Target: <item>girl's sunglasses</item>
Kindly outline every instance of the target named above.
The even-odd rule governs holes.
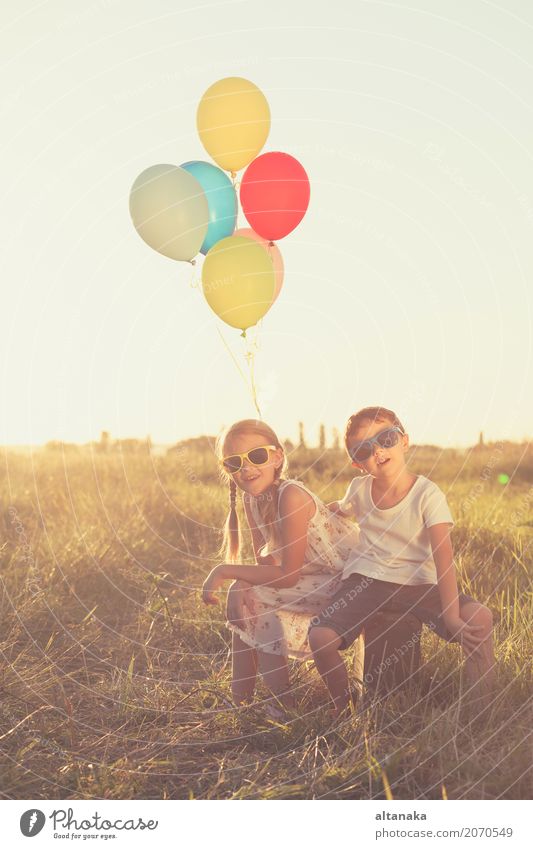
[[[269,451],[278,449],[272,445],[258,447],[244,453],[229,456],[222,459],[222,465],[227,472],[234,474],[242,469],[244,459],[248,460],[252,465],[259,466],[266,464],[269,458]]]
[[[391,448],[397,444],[399,439],[399,435],[405,435],[402,429],[395,426],[384,430],[380,432],[373,437],[357,443],[349,448],[349,455],[354,462],[363,462],[369,459],[373,453],[373,447],[376,443],[383,448]]]

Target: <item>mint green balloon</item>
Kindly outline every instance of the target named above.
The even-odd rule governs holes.
[[[151,248],[172,259],[182,261],[191,261],[198,253],[205,239],[209,222],[209,210],[207,200],[201,185],[191,174],[179,167],[168,164],[158,164],[149,167],[140,174],[132,185],[129,202],[130,214],[135,228],[141,237]]]
[[[209,222],[208,231],[199,252],[205,255],[221,239],[230,236],[234,233],[237,215],[237,197],[231,181],[221,169],[207,162],[201,161],[190,161],[179,166],[192,174],[202,187],[205,193],[209,209]]]

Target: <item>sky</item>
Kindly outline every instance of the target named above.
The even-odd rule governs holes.
[[[158,444],[218,431],[221,427],[255,415],[245,356],[253,347],[258,400],[263,418],[283,437],[296,438],[299,420],[304,422],[309,443],[317,442],[320,423],[341,429],[349,415],[365,405],[382,404],[397,411],[415,443],[475,444],[482,429],[486,440],[530,438],[533,433],[532,259],[533,229],[533,6],[524,0],[445,0],[331,0],[327,3],[238,0],[193,3],[189,0],[52,0],[34,3],[4,0],[0,41],[3,70],[1,95],[2,291],[0,362],[2,373],[0,444],[40,444],[52,439],[87,442],[106,430],[114,437],[150,437]],[[136,176],[150,164],[210,160],[196,132],[196,108],[203,93],[215,80],[238,75],[255,82],[269,100],[272,124],[263,152],[281,150],[298,158],[309,174],[312,201],[299,228],[278,243],[286,267],[280,296],[248,343],[212,313],[197,284],[201,269],[160,256],[139,239],[128,214],[129,190]]]

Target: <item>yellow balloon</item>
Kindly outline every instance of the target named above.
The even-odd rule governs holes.
[[[275,274],[272,261],[266,250],[259,243],[244,237],[231,236],[221,240],[212,247],[207,254],[202,269],[202,280],[203,292],[210,307],[221,319],[231,326],[244,330],[254,325],[264,316],[272,304],[275,290]]]
[[[268,136],[270,128],[270,111],[268,103],[264,95],[258,87],[248,80],[238,77],[229,77],[218,81],[208,88],[200,101],[197,112],[197,128],[202,143],[209,154],[222,169],[236,172],[250,163],[262,149]]]

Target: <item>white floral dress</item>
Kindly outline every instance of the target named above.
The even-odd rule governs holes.
[[[316,505],[315,513],[309,522],[304,564],[298,582],[291,588],[276,588],[265,585],[255,585],[244,592],[244,613],[245,631],[227,622],[228,627],[239,635],[245,643],[259,650],[288,657],[307,659],[311,657],[307,636],[310,620],[323,609],[339,587],[343,569],[359,537],[358,528],[352,521],[332,513],[325,504],[299,481],[289,479],[281,482],[278,489],[278,504],[285,486],[298,485],[312,497]],[[261,519],[253,497],[250,502],[253,517],[267,544],[271,548],[268,531]]]

